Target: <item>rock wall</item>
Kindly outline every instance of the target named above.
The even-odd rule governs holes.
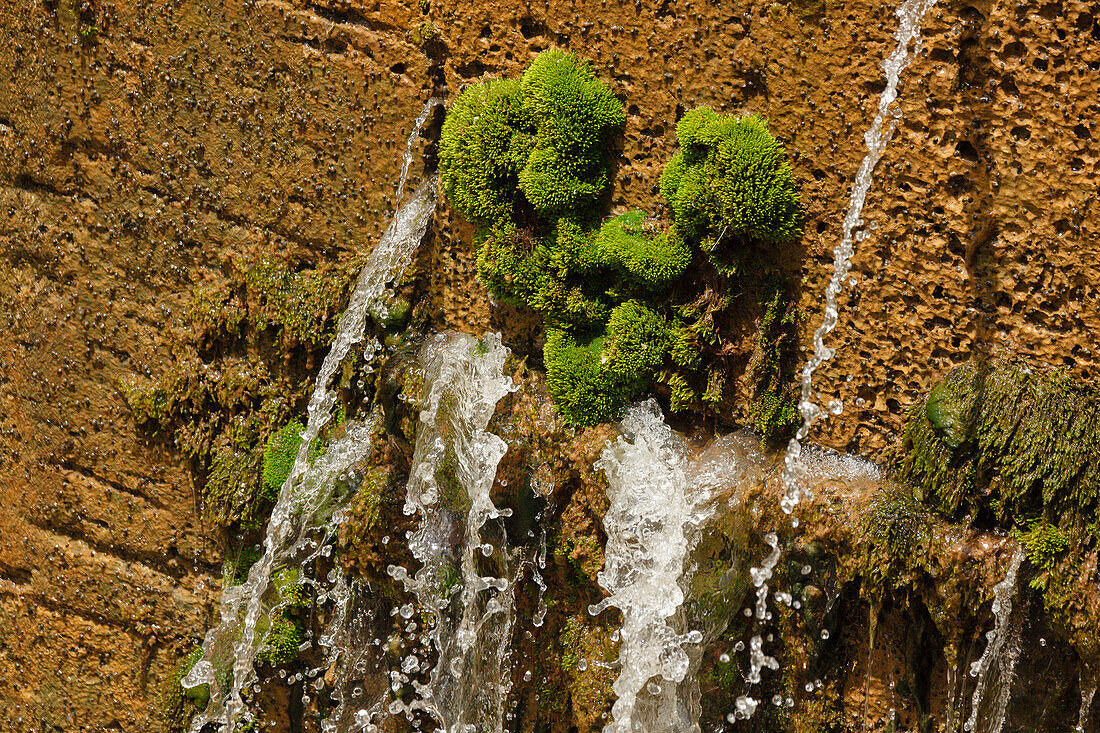
[[[430,94],[451,95],[481,75],[516,75],[541,49],[565,47],[586,58],[627,106],[628,122],[618,159],[614,207],[658,208],[657,177],[675,147],[675,120],[694,105],[763,114],[790,153],[807,212],[801,302],[806,333],[820,321],[820,298],[867,127],[883,84],[879,64],[893,46],[893,5],[853,1],[706,3],[700,0],[551,2],[349,1],[0,0],[0,353],[0,721],[9,730],[155,730],[151,701],[171,666],[207,625],[219,573],[220,553],[201,522],[190,468],[168,442],[139,435],[119,390],[128,378],[161,373],[179,359],[180,327],[194,287],[224,281],[236,258],[272,249],[297,267],[313,266],[371,248],[389,210],[409,122]],[[1089,375],[1097,365],[1087,337],[1100,326],[1094,177],[1100,17],[1084,2],[949,2],[936,6],[925,20],[922,49],[902,80],[899,129],[877,172],[865,216],[868,238],[858,244],[852,287],[842,297],[836,360],[818,372],[821,392],[846,404],[820,440],[874,457],[894,441],[905,410],[940,374],[977,351],[1003,349]],[[475,278],[468,226],[444,216],[431,246],[433,322],[480,332],[512,316],[494,308]]]

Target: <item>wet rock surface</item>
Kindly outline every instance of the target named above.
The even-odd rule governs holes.
[[[139,433],[119,389],[127,379],[162,373],[180,359],[178,329],[195,287],[226,282],[235,259],[274,249],[298,268],[344,259],[373,246],[389,212],[408,123],[430,93],[455,95],[464,83],[487,74],[516,76],[539,51],[557,46],[585,56],[628,108],[612,202],[615,209],[660,207],[656,178],[675,148],[675,121],[694,105],[762,114],[790,154],[807,213],[801,249],[803,329],[813,329],[852,178],[864,152],[860,138],[874,110],[896,21],[891,4],[792,1],[710,5],[695,1],[546,3],[260,1],[205,3],[88,0],[33,3],[1,0],[0,19],[0,502],[0,724],[9,730],[149,730],[157,727],[152,701],[171,668],[207,626],[220,575],[220,552],[201,521],[190,467],[168,441]],[[944,372],[978,352],[1003,350],[1095,377],[1090,335],[1100,327],[1094,200],[1100,17],[1082,1],[1029,4],[943,2],[924,19],[922,50],[902,78],[899,131],[880,164],[864,216],[868,238],[857,244],[853,286],[842,295],[836,358],[818,373],[819,389],[846,406],[820,439],[838,448],[876,457],[896,439],[904,414]],[[532,336],[515,313],[494,307],[476,279],[468,224],[445,214],[422,256],[431,322],[478,333],[497,326],[519,342]],[[301,355],[303,379],[316,368]]]

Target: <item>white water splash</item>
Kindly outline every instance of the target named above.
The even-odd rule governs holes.
[[[1018,593],[1018,576],[1020,567],[1024,559],[1024,552],[1018,548],[1013,556],[1005,578],[994,586],[992,610],[995,618],[995,627],[986,634],[988,643],[980,659],[971,665],[970,674],[978,680],[973,694],[970,717],[964,725],[966,733],[1000,733],[1004,725],[1016,667],[1021,651],[1021,637],[1024,614],[1017,608],[1014,616],[1014,601]]]
[[[490,495],[499,462],[507,450],[506,442],[486,430],[498,401],[516,388],[503,370],[509,351],[495,332],[480,340],[466,334],[450,333],[434,336],[421,353],[425,387],[404,512],[421,516],[419,527],[409,540],[409,548],[422,567],[413,575],[401,566],[389,566],[388,572],[414,594],[420,607],[434,619],[429,637],[438,656],[427,683],[413,683],[419,699],[407,705],[399,702],[390,708],[394,712],[426,711],[437,720],[446,733],[498,733],[504,729],[504,705],[509,687],[509,644],[513,620],[514,551],[510,550],[502,527],[496,528],[491,541],[482,536],[487,523],[510,513],[496,508]]]
[[[230,732],[251,719],[243,693],[256,683],[255,662],[266,636],[282,609],[278,600],[271,601],[272,574],[280,567],[297,567],[321,547],[328,547],[335,529],[334,479],[364,457],[370,443],[368,425],[349,426],[344,439],[331,446],[318,461],[309,461],[310,447],[330,422],[337,395],[331,387],[334,375],[354,346],[365,338],[368,313],[386,314],[391,293],[386,286],[401,279],[426,231],[436,203],[436,176],[428,177],[405,205],[398,209],[360,274],[348,304],[339,321],[335,337],[321,367],[307,407],[307,422],[292,470],[282,486],[266,530],[263,555],[251,568],[244,584],[223,588],[219,625],[207,632],[203,645],[203,657],[180,682],[186,689],[208,684],[211,698],[207,708],[195,717],[190,728],[197,733],[208,722],[224,723]],[[438,99],[428,101],[408,142],[397,198],[402,196],[412,145],[423,121]],[[363,360],[369,363],[380,346],[374,340],[366,346]]]
[[[782,480],[784,493],[781,503],[784,512],[791,514],[801,498],[805,467],[800,460],[801,444],[822,414],[821,406],[815,402],[812,387],[812,376],[822,363],[833,358],[836,349],[824,345],[824,339],[836,326],[838,319],[837,297],[850,270],[854,249],[855,231],[863,224],[861,216],[866,198],[873,181],[873,171],[886,149],[900,116],[900,110],[892,107],[896,99],[899,77],[911,60],[910,44],[914,44],[913,54],[920,43],[920,24],[925,14],[934,4],[936,0],[905,0],[896,12],[900,22],[895,35],[896,47],[883,64],[887,83],[880,97],[876,115],[864,138],[868,151],[861,164],[854,182],[848,208],[843,222],[841,243],[834,249],[833,274],[825,290],[824,316],[813,337],[814,351],[801,373],[800,411],[802,423],[786,450]],[[839,402],[833,401],[826,407],[831,414],[839,414],[843,408]]]
[[[1076,728],[1077,733],[1087,733],[1089,722],[1091,707],[1097,691],[1097,687],[1094,683],[1092,686],[1087,687],[1082,686],[1081,693],[1081,701]]]
[[[713,491],[733,476],[732,451],[713,451],[700,461],[689,461],[683,441],[665,422],[655,401],[649,400],[629,408],[621,426],[623,436],[605,450],[596,465],[608,475],[610,504],[603,521],[607,539],[604,568],[597,579],[610,595],[588,609],[593,616],[614,605],[623,615],[619,656],[620,672],[613,686],[617,698],[612,709],[612,721],[604,729],[605,733],[641,731],[698,732],[698,689],[692,673],[704,634],[698,629],[687,630],[681,611],[694,568],[688,558],[699,540],[705,522],[714,514]]]

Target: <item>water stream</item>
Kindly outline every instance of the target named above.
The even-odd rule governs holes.
[[[850,271],[855,241],[864,239],[864,233],[855,234],[863,223],[862,214],[867,195],[873,182],[873,172],[892,138],[901,111],[894,106],[900,77],[920,45],[920,22],[936,0],[905,0],[896,10],[900,25],[895,34],[896,46],[883,65],[887,84],[880,96],[876,114],[864,137],[867,152],[857,172],[842,227],[841,241],[834,249],[833,272],[825,290],[823,319],[813,336],[813,353],[801,372],[799,408],[802,422],[786,449],[783,461],[781,509],[791,515],[804,494],[812,498],[805,486],[807,468],[802,458],[803,444],[813,427],[823,414],[813,392],[813,375],[822,364],[835,356],[835,349],[825,345],[824,339],[838,324],[838,308],[837,297]],[[771,549],[760,565],[751,571],[757,591],[756,617],[761,622],[767,618],[768,581],[780,557],[780,550],[769,534],[767,543]],[[750,668],[748,680],[757,684],[765,667],[774,667],[774,659],[763,652],[763,640],[759,633],[750,638]],[[735,717],[751,717],[759,701],[747,694],[737,698]],[[840,414],[843,404],[833,399],[825,408],[831,414]],[[798,521],[796,516],[791,522],[797,527]]]
[[[668,427],[656,402],[651,399],[630,407],[620,425],[621,437],[605,449],[595,466],[607,475],[609,507],[602,522],[607,536],[604,567],[597,579],[609,595],[588,609],[594,615],[614,606],[622,613],[617,677],[612,687],[617,696],[605,733],[649,732],[692,733],[699,732],[700,692],[696,674],[703,646],[721,635],[735,610],[744,569],[734,562],[704,584],[709,595],[705,600],[694,595],[692,583],[699,566],[693,554],[714,522],[725,518],[738,504],[738,491],[762,479],[765,460],[754,437],[735,433],[715,438],[698,454],[690,452],[685,438]]]
[[[420,355],[425,387],[404,512],[421,516],[418,528],[409,540],[410,550],[421,566],[414,574],[404,567],[391,565],[387,571],[416,597],[418,608],[431,616],[429,635],[436,657],[427,683],[413,682],[417,700],[395,707],[410,714],[421,709],[433,717],[446,733],[498,733],[503,730],[510,667],[508,649],[514,617],[513,576],[518,569],[517,551],[510,547],[503,526],[498,523],[486,534],[487,524],[510,513],[496,508],[490,495],[498,464],[508,448],[504,440],[486,430],[498,401],[515,388],[511,378],[504,374],[504,363],[510,352],[495,332],[478,339],[467,334],[449,333],[434,336]],[[423,668],[427,661],[410,655],[401,664],[406,673]],[[402,616],[411,617],[413,606],[402,608]]]
[[[988,642],[980,658],[970,666],[970,676],[978,678],[972,698],[970,715],[963,729],[969,733],[1000,733],[1004,726],[1016,667],[1021,651],[1021,636],[1025,615],[1017,603],[1019,592],[1018,575],[1024,556],[1023,550],[1016,550],[1004,579],[994,586],[992,610],[995,620],[994,628],[985,634]]]
[[[203,657],[180,683],[186,688],[209,685],[211,702],[191,723],[196,733],[208,722],[227,723],[230,729],[250,719],[243,693],[256,682],[255,664],[258,654],[283,607],[278,594],[271,594],[273,574],[281,567],[298,568],[315,552],[330,546],[338,516],[337,478],[365,456],[369,445],[369,424],[349,425],[343,438],[328,447],[319,459],[310,461],[310,450],[331,420],[337,396],[331,381],[354,345],[365,340],[368,314],[385,314],[390,296],[389,285],[400,280],[425,234],[436,206],[436,176],[429,176],[396,212],[360,274],[348,304],[339,321],[333,342],[321,367],[307,407],[307,422],[293,468],[282,486],[266,530],[261,558],[249,569],[248,578],[239,586],[226,585],[222,593],[219,624],[207,633],[203,646]],[[398,190],[398,201],[403,193],[414,141],[431,108],[439,102],[433,98],[426,104],[407,143]],[[365,345],[363,361],[370,362],[380,346],[373,340]]]

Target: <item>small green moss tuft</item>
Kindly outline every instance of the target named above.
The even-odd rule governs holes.
[[[256,656],[257,662],[270,664],[274,666],[285,666],[296,659],[303,640],[302,628],[298,622],[280,614],[274,618],[266,631],[263,644],[257,652]]]
[[[1072,545],[1072,538],[1069,532],[1053,524],[1037,519],[1029,522],[1026,530],[1017,530],[1016,535],[1025,550],[1027,559],[1037,572],[1030,582],[1031,587],[1044,591],[1050,574],[1058,569],[1058,565]]]
[[[676,126],[680,147],[660,178],[661,193],[669,203],[676,228],[690,241],[699,243],[719,271],[732,275],[739,271],[748,241],[779,245],[801,236],[801,214],[793,177],[783,146],[769,133],[763,120],[755,115],[740,118],[718,114],[708,108],[697,108],[687,113]]]
[[[431,21],[425,20],[410,32],[409,36],[412,43],[423,50],[427,50],[433,43],[439,42],[441,38],[441,34],[438,28]]]
[[[539,55],[524,74],[521,85],[525,107],[537,124],[530,155],[519,174],[519,184],[527,200],[544,216],[561,216],[593,205],[609,184],[611,160],[607,145],[612,136],[623,128],[626,119],[622,105],[605,85],[596,78],[587,64],[567,52],[552,50]]]
[[[523,102],[522,86],[519,80],[496,79],[469,85],[452,105],[442,127],[439,150],[441,186],[451,204],[473,223],[485,227],[511,216],[519,184],[519,175],[533,149],[535,127]]]
[[[285,425],[269,437],[263,455],[262,475],[264,484],[269,492],[268,496],[273,499],[277,498],[278,493],[292,471],[302,440],[303,427],[300,422],[294,420]]]
[[[764,310],[758,325],[757,344],[747,369],[752,387],[750,415],[755,429],[760,433],[762,442],[768,446],[776,446],[791,436],[801,420],[797,405],[798,397],[794,379],[797,355],[797,309],[780,283],[776,283],[769,289],[772,295],[762,303]]]
[[[595,238],[596,249],[603,263],[618,270],[622,276],[647,289],[659,288],[667,285],[682,274],[691,261],[692,256],[690,248],[676,232],[663,229],[654,222],[648,222],[643,211],[632,211],[610,219],[603,224]]]
[[[188,689],[182,687],[181,681],[202,657],[203,651],[201,647],[197,647],[179,662],[164,684],[158,702],[160,717],[168,733],[183,733],[188,730],[191,719],[201,710],[205,708],[209,700],[209,686],[203,685]]]
[[[593,425],[615,419],[624,404],[640,392],[667,356],[672,337],[670,328],[663,318],[636,300],[630,300],[616,307],[609,318],[606,332],[588,340],[579,342],[565,331],[555,329],[548,332],[544,355],[547,371],[547,386],[566,423],[577,426]]]

